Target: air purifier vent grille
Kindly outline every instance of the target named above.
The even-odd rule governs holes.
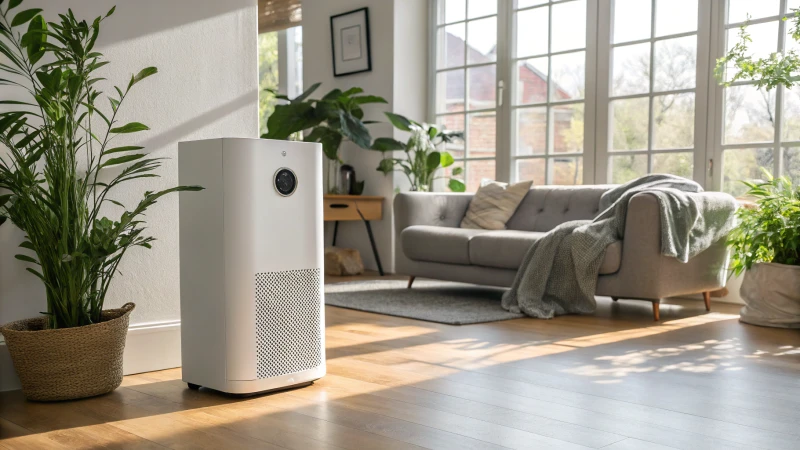
[[[322,309],[320,269],[308,269],[261,273],[255,275],[257,361],[257,379],[268,378],[307,370],[322,365],[322,328],[321,321]]]

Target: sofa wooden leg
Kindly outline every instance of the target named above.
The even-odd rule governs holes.
[[[410,289],[411,289],[413,283],[416,277],[414,276],[410,276],[408,282],[407,288]]]
[[[704,291],[703,294],[704,301],[705,305],[706,311],[710,311],[710,304],[711,292],[709,291]]]
[[[614,297],[612,296],[611,298],[613,302],[617,302],[619,299],[619,297]]]
[[[660,302],[658,301],[654,301],[652,305],[653,309],[653,313],[654,321],[659,321],[660,319],[660,310],[659,312]]]

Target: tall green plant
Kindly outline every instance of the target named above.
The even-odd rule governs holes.
[[[385,174],[395,171],[405,173],[414,191],[427,191],[431,189],[434,180],[448,178],[448,187],[455,192],[464,192],[466,188],[464,182],[457,178],[436,176],[438,169],[451,166],[454,162],[454,158],[449,152],[436,150],[442,143],[448,143],[463,139],[463,132],[443,130],[436,126],[411,120],[401,115],[387,112],[386,115],[394,126],[399,129],[411,133],[408,141],[404,143],[391,138],[377,138],[370,149],[385,152],[401,150],[406,154],[406,158],[399,158],[389,157],[382,160],[377,169]],[[454,177],[463,174],[463,168],[456,167],[450,172]]]
[[[261,138],[285,140],[302,131],[311,130],[302,140],[309,142],[321,142],[326,158],[339,161],[339,149],[343,140],[348,139],[362,148],[369,148],[373,140],[366,126],[371,121],[364,121],[364,112],[361,105],[376,103],[388,103],[382,97],[370,95],[362,95],[363,89],[356,87],[343,91],[334,88],[320,99],[310,99],[311,95],[322,83],[316,83],[293,100],[272,90],[267,90],[280,99],[289,103],[277,105],[267,121],[267,131]]]
[[[794,186],[791,180],[786,177],[773,177],[768,171],[764,170],[767,181],[743,182],[749,189],[746,195],[755,199],[756,208],[740,208],[737,213],[740,223],[729,235],[729,244],[732,249],[732,270],[737,276],[756,263],[766,263],[771,262],[789,265],[800,265],[800,188]]]
[[[111,146],[116,136],[150,129],[140,122],[119,123],[117,115],[133,86],[157,72],[155,67],[145,68],[108,96],[96,87],[101,78],[96,72],[108,62],[94,48],[102,22],[114,12],[114,8],[91,22],[76,19],[71,10],[59,16],[60,22],[45,22],[38,8],[20,10],[21,0],[0,1],[0,51],[6,59],[0,69],[5,74],[0,83],[18,89],[28,100],[1,100],[13,110],[0,113],[0,141],[9,151],[0,160],[0,188],[8,192],[0,197],[0,224],[8,218],[26,234],[21,247],[35,252],[35,258],[21,253],[15,258],[35,265],[27,270],[40,279],[46,289],[48,327],[53,328],[75,327],[99,322],[106,294],[124,256],[131,247],[150,248],[154,238],[146,235],[143,214],[161,197],[172,192],[203,189],[196,186],[180,186],[156,192],[146,192],[137,205],[130,209],[111,197],[115,189],[132,180],[155,177],[163,158],[150,158],[136,145]],[[102,214],[114,205],[124,210],[116,221]],[[101,111],[100,103],[106,104],[106,113]]]
[[[748,54],[748,45],[753,41],[747,30],[749,23],[749,14],[748,21],[740,27],[738,40],[724,57],[717,59],[714,73],[719,83],[727,88],[740,79],[754,81],[757,88],[765,87],[768,91],[782,85],[791,88],[800,81],[800,55],[794,50],[790,50],[783,53],[772,53],[764,58],[755,58]],[[800,43],[800,9],[794,9],[793,24],[789,34],[793,40]],[[735,69],[735,73],[731,76],[730,80],[725,80],[726,70]],[[787,20],[786,16],[782,20]]]

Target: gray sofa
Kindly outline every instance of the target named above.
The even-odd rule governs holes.
[[[507,224],[507,230],[498,231],[463,229],[459,227],[472,197],[469,193],[400,193],[393,201],[396,239],[395,272],[410,276],[408,287],[411,288],[414,278],[419,277],[505,287],[510,286],[527,250],[533,242],[561,223],[572,220],[592,219],[598,214],[600,196],[614,186],[592,186],[564,187],[547,186],[532,188]],[[659,320],[659,301],[667,297],[703,293],[706,310],[710,310],[710,292],[725,286],[728,253],[723,239],[686,263],[660,255],[660,216],[656,197],[643,192],[630,198],[624,240],[609,246],[600,270],[596,295],[612,297],[615,301],[620,298],[653,301],[654,320]],[[716,192],[708,192],[703,195],[729,195]]]

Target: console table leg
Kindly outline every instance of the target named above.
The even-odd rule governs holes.
[[[374,256],[376,261],[380,276],[384,276],[384,274],[382,266],[376,246],[373,234],[369,220],[364,220],[368,235],[371,245]]]
[[[334,228],[333,233],[332,246],[335,247],[336,245],[337,236],[338,230],[339,222],[338,220],[334,222]]]

